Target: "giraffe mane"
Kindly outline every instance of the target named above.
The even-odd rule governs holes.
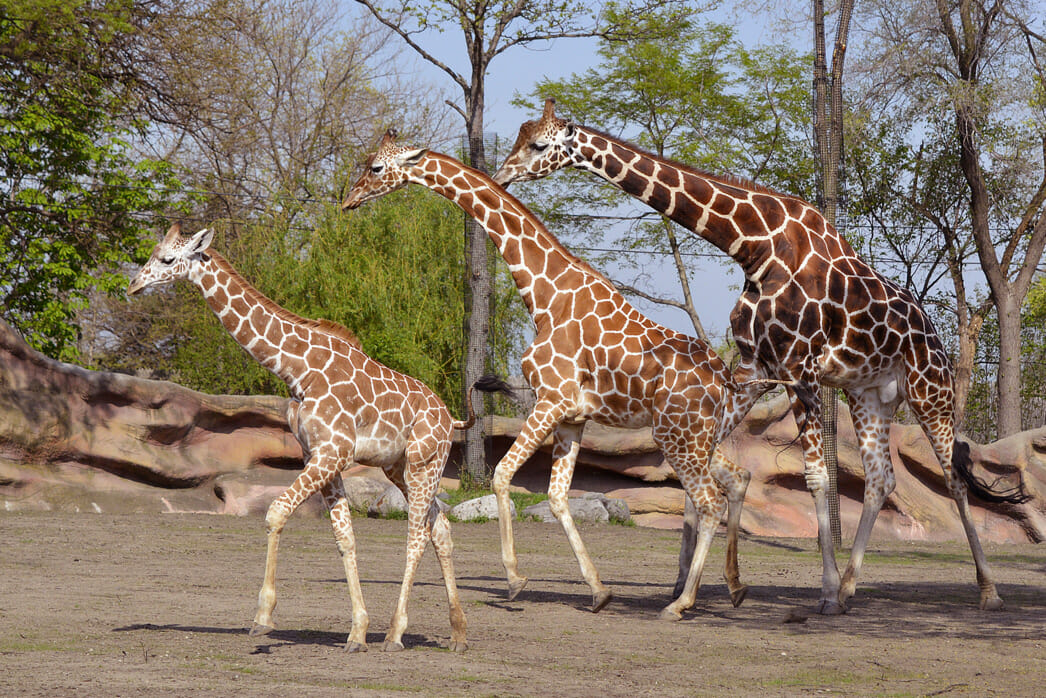
[[[303,317],[281,306],[266,296],[243,277],[224,256],[212,249],[208,249],[206,254],[212,257],[220,267],[228,274],[243,288],[251,301],[257,303],[282,320],[310,329],[319,331],[340,339],[357,348],[362,350],[361,342],[351,330],[333,321],[326,319],[312,319]]]
[[[616,291],[616,287],[607,277],[569,249],[548,229],[544,222],[509,191],[497,183],[488,175],[482,171],[460,162],[447,155],[430,150],[428,155],[443,158],[454,162],[463,169],[474,174],[494,190],[500,192],[501,197],[508,203],[516,207],[520,214],[532,221],[539,233],[544,233],[553,244],[571,263],[576,264],[603,281]]]
[[[585,131],[641,152],[658,161],[673,167],[696,175],[702,178],[735,188],[782,198],[794,199],[806,203],[803,199],[795,195],[782,192],[739,175],[727,173],[723,174],[712,173],[680,161],[659,155],[645,149],[630,141],[610,134],[604,131],[584,125]]]

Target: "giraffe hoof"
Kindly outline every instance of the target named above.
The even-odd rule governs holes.
[[[383,651],[388,652],[398,652],[404,650],[404,646],[401,642],[393,641],[386,641],[383,646]]]
[[[254,622],[249,632],[249,636],[262,636],[267,635],[275,629],[272,626],[264,625]]]
[[[661,611],[659,616],[661,620],[675,622],[682,620],[683,617],[681,613],[670,606],[668,606]]]
[[[605,607],[613,597],[613,595],[611,591],[605,589],[600,592],[593,595],[593,604],[591,610],[593,613],[597,613]]]
[[[740,587],[730,592],[731,601],[734,608],[738,607],[742,604],[746,597],[749,589],[747,585],[741,585]]]
[[[511,601],[515,600],[520,593],[524,588],[528,582],[528,578],[524,577],[519,580],[509,582],[509,588],[507,600]]]
[[[345,646],[345,651],[349,653],[356,653],[367,652],[368,648],[367,644],[354,641],[348,641]]]
[[[447,648],[452,651],[458,653],[463,653],[468,649],[468,645],[466,641],[462,640],[458,641],[453,639],[449,644]]]
[[[980,610],[991,611],[999,611],[1004,609],[1004,601],[998,596],[993,596],[995,597],[980,600]]]
[[[822,600],[815,609],[818,614],[823,615],[841,615],[846,613],[847,609],[845,605],[836,601]]]

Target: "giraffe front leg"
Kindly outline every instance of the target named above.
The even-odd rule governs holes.
[[[342,559],[351,602],[352,624],[345,646],[346,651],[354,653],[367,651],[366,637],[369,624],[369,617],[365,607],[358,571],[355,540],[350,511],[340,474],[335,476],[334,480],[321,490],[331,518],[331,522],[338,550]]]
[[[895,489],[895,479],[889,452],[889,422],[896,406],[882,403],[878,398],[877,391],[848,391],[848,398],[865,474],[865,483],[862,512],[847,566],[843,574],[839,594],[839,602],[845,608],[847,601],[855,594],[857,578],[861,568],[865,551],[878,515],[888,496]]]
[[[336,471],[332,468],[326,468],[322,457],[314,454],[309,460],[306,466],[289,488],[280,495],[269,507],[266,518],[267,536],[267,553],[263,582],[258,598],[258,609],[249,635],[255,636],[269,634],[274,628],[273,613],[276,603],[275,576],[280,535],[288,519],[306,498],[322,487]]]
[[[828,476],[823,456],[822,428],[819,391],[813,390],[809,398],[813,403],[809,409],[798,399],[792,390],[788,389],[796,422],[803,429],[800,438],[804,452],[806,484],[814,500],[818,529],[818,537],[822,558],[822,593],[815,612],[825,615],[836,615],[845,613],[845,607],[839,602],[840,580],[831,533],[831,524],[827,498]]]

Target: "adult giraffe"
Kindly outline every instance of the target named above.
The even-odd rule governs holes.
[[[522,358],[523,374],[535,391],[536,403],[516,440],[494,470],[493,488],[497,496],[503,560],[508,579],[510,599],[516,596],[528,580],[519,574],[513,539],[508,488],[513,475],[552,433],[554,463],[548,492],[551,510],[561,523],[593,595],[593,611],[599,611],[613,596],[600,580],[571,517],[567,497],[584,425],[589,420],[612,426],[653,426],[653,436],[696,507],[700,522],[698,539],[682,591],[661,614],[675,620],[694,603],[705,557],[725,503],[729,501],[727,579],[734,605],[739,604],[747,590],[737,577],[736,541],[743,497],[750,475],[714,450],[723,435],[722,424],[737,421],[726,416],[736,387],[725,365],[706,343],[658,325],[638,312],[603,276],[563,247],[537,217],[487,175],[443,154],[399,146],[390,130],[368,162],[342,206],[350,210],[411,183],[421,184],[452,201],[482,224],[506,262],[535,324],[535,339]]]
[[[286,419],[306,455],[306,465],[292,485],[270,505],[266,518],[268,541],[265,573],[251,635],[262,635],[273,631],[272,613],[276,604],[275,579],[279,537],[290,515],[313,493],[320,492],[327,507],[349,587],[353,619],[345,649],[365,652],[368,620],[359,579],[351,517],[340,473],[355,463],[380,467],[408,500],[408,539],[405,571],[397,606],[384,642],[385,651],[403,650],[402,635],[407,625],[407,606],[413,579],[428,539],[433,542],[447,589],[452,633],[449,647],[457,652],[467,649],[465,617],[455,583],[449,522],[433,500],[451,447],[452,429],[468,427],[474,420],[469,392],[469,419],[455,422],[439,397],[418,380],[392,370],[367,356],[353,334],[335,322],[305,319],[278,306],[243,279],[225,258],[210,248],[214,230],[205,229],[185,238],[175,223],[154,250],[150,258],[130,283],[127,292],[131,296],[150,286],[187,278],[202,291],[207,303],[235,340],[253,357],[288,385],[292,397]],[[487,391],[508,389],[496,381],[482,379],[474,386]]]
[[[553,100],[547,100],[541,119],[523,123],[514,147],[493,179],[502,184],[541,178],[568,166],[595,173],[718,247],[741,265],[746,277],[743,293],[731,315],[731,326],[741,359],[733,375],[746,392],[740,414],[769,387],[752,379],[773,378],[810,386],[822,383],[842,389],[848,397],[865,471],[864,504],[848,566],[840,580],[832,545],[826,499],[827,473],[824,467],[819,393],[812,389],[810,405],[796,398],[790,387],[793,414],[801,427],[806,483],[814,498],[823,561],[822,592],[817,611],[828,614],[844,612],[852,595],[875,518],[895,484],[888,448],[888,425],[901,401],[906,400],[930,440],[941,465],[949,492],[955,501],[975,561],[982,610],[1003,607],[972,520],[966,494],[967,485],[986,501],[1024,501],[1023,485],[998,493],[970,474],[968,446],[956,441],[953,419],[953,387],[950,363],[932,323],[909,292],[873,271],[811,204],[734,177],[715,176],[656,156],[613,137],[556,117]]]

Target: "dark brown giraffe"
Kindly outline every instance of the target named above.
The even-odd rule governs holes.
[[[769,387],[752,379],[772,378],[812,386],[822,383],[842,389],[847,396],[859,440],[865,475],[864,505],[847,569],[840,580],[831,540],[826,499],[827,473],[824,467],[819,393],[811,389],[809,405],[788,387],[804,450],[806,483],[814,498],[823,560],[822,592],[818,610],[823,613],[842,613],[854,591],[866,546],[879,510],[895,484],[888,448],[888,426],[898,406],[906,400],[930,440],[941,465],[949,492],[956,502],[976,565],[981,609],[997,609],[1003,607],[969,511],[967,486],[989,501],[1020,501],[1026,497],[1022,485],[998,494],[969,473],[968,447],[956,441],[953,419],[953,383],[950,361],[930,320],[909,292],[871,269],[814,207],[796,197],[780,194],[741,179],[712,175],[656,156],[613,137],[557,117],[550,99],[540,119],[523,124],[513,149],[494,178],[499,184],[536,179],[568,166],[595,173],[718,247],[740,265],[746,276],[744,291],[730,318],[741,360],[733,375],[748,393],[732,415],[742,414]]]
[[[289,516],[312,494],[320,492],[329,511],[337,545],[342,557],[352,606],[352,627],[345,649],[365,652],[368,621],[357,569],[354,532],[340,472],[357,463],[380,467],[405,495],[408,503],[408,536],[406,566],[397,605],[383,646],[386,651],[403,650],[402,636],[407,624],[407,604],[415,574],[428,539],[435,548],[447,590],[452,631],[450,647],[458,652],[466,650],[466,620],[455,584],[450,526],[434,499],[451,446],[453,428],[467,428],[475,420],[471,408],[468,421],[455,422],[440,398],[419,380],[397,372],[366,356],[354,334],[334,322],[308,320],[280,307],[247,283],[223,257],[210,248],[213,232],[206,229],[182,238],[179,225],[173,225],[127,288],[130,296],[150,286],[187,278],[200,288],[207,302],[227,330],[248,353],[288,385],[292,397],[286,417],[306,456],[306,466],[289,488],[271,504],[266,515],[268,543],[265,572],[251,635],[271,633],[276,602],[275,577],[279,537]],[[476,385],[484,390],[506,390],[504,384],[485,378]]]
[[[727,578],[734,604],[740,603],[746,589],[736,576],[736,541],[741,505],[750,475],[721,456],[715,447],[723,435],[722,424],[737,421],[726,414],[736,387],[723,361],[703,342],[658,325],[638,312],[604,277],[565,248],[528,209],[485,174],[446,155],[398,146],[392,132],[385,136],[342,206],[350,209],[412,183],[423,185],[451,200],[482,224],[505,260],[535,324],[535,339],[522,358],[523,374],[535,391],[536,403],[513,445],[496,468],[492,482],[498,501],[502,551],[512,599],[528,580],[519,574],[514,547],[508,490],[513,475],[552,433],[555,459],[549,489],[550,507],[563,526],[593,596],[593,611],[602,608],[612,595],[601,582],[570,515],[567,499],[583,428],[588,420],[614,426],[652,426],[654,436],[698,511],[700,523],[696,546],[681,593],[663,612],[665,618],[676,618],[694,603],[704,559],[725,504],[729,499]]]

